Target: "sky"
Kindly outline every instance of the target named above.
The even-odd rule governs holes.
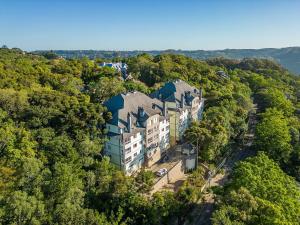
[[[0,45],[6,45],[10,47],[17,47],[28,51],[35,50],[64,49],[68,50],[83,49],[108,50],[156,50],[175,49],[196,50],[200,49],[209,50],[232,48],[236,49],[247,48],[259,48],[300,46],[300,0],[169,0],[27,0],[0,0]]]

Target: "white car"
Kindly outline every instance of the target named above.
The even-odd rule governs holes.
[[[166,168],[163,168],[159,169],[156,173],[157,176],[161,177],[165,175],[166,173],[167,175],[168,170]]]

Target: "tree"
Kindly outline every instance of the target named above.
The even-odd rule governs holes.
[[[262,114],[262,121],[257,125],[256,132],[256,138],[255,143],[256,149],[260,151],[264,151],[270,155],[270,157],[277,161],[285,164],[288,160],[292,151],[292,147],[290,143],[291,141],[291,137],[288,126],[287,121],[284,117],[282,112],[274,108],[266,109],[266,112]]]
[[[197,148],[199,145],[200,147],[196,150],[199,151],[200,158],[204,159],[205,160],[210,160],[214,157],[213,154],[214,153],[209,152],[209,146],[211,143],[210,141],[212,137],[211,135],[211,131],[205,127],[206,126],[202,123],[193,122],[191,125],[186,131],[185,133],[185,137],[189,142],[194,144],[194,145],[198,144]]]
[[[262,199],[258,197],[255,197],[245,188],[242,187],[236,191],[232,191],[228,194],[223,197],[221,207],[213,213],[212,222],[215,225],[228,224],[278,224],[284,221],[288,222],[284,215],[284,209],[271,202]]]
[[[125,92],[125,88],[123,86],[122,82],[116,78],[114,78],[102,77],[100,80],[94,83],[90,83],[88,87],[88,93],[89,93],[91,97],[93,102],[102,103],[106,100],[113,96],[114,96],[123,92]]]
[[[45,58],[50,59],[56,59],[60,57],[54,52],[52,51],[48,51],[42,54]]]
[[[151,171],[149,171],[143,170],[139,172],[135,179],[136,179],[137,184],[139,185],[139,190],[146,193],[150,191],[151,190],[154,183],[155,174]]]
[[[256,98],[260,107],[264,110],[268,108],[275,108],[282,111],[286,116],[290,116],[294,113],[294,108],[290,100],[288,100],[284,93],[276,88],[267,88],[258,92]]]
[[[300,194],[300,190],[294,179],[285,174],[275,162],[269,158],[264,153],[260,153],[256,156],[248,159],[238,164],[234,170],[230,182],[224,189],[219,203],[218,204],[218,209],[214,214],[212,220],[214,224],[297,224],[300,219],[300,204],[299,200]]]
[[[195,143],[198,139],[199,149],[199,156],[205,161],[210,161],[217,160],[217,157],[221,156],[221,151],[224,146],[228,143],[230,135],[230,129],[231,129],[229,121],[229,117],[223,115],[229,112],[223,107],[219,107],[215,106],[208,108],[204,114],[203,121],[197,123],[193,123],[186,131],[185,136],[190,142]]]
[[[29,196],[26,192],[19,191],[15,191],[9,195],[5,201],[4,208],[4,213],[0,218],[0,222],[4,224],[35,224],[37,225],[46,223],[46,217],[45,206],[43,202],[37,199],[33,196]]]

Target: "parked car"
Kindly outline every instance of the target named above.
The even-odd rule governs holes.
[[[166,168],[163,168],[159,169],[156,173],[157,176],[161,177],[165,175],[166,173],[167,175],[168,170]]]

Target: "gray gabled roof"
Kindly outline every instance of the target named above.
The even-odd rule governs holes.
[[[127,118],[129,112],[131,116],[133,128],[141,126],[138,123],[147,120],[151,116],[157,114],[161,114],[163,110],[163,103],[157,99],[153,99],[146,95],[140,92],[130,92],[126,94],[120,94],[113,97],[104,103],[107,108],[112,114],[112,119],[108,122],[121,128],[127,127]],[[139,106],[143,108],[145,113],[143,117],[138,117],[138,110]]]
[[[153,98],[159,99],[163,101],[172,102],[178,103],[178,107],[181,103],[181,96],[182,94],[186,97],[184,97],[185,105],[187,104],[185,103],[192,101],[195,97],[199,97],[200,93],[200,91],[194,87],[191,86],[185,82],[181,80],[176,80],[178,81],[164,83],[166,84],[165,85],[150,95]],[[189,93],[189,95],[186,94]]]

